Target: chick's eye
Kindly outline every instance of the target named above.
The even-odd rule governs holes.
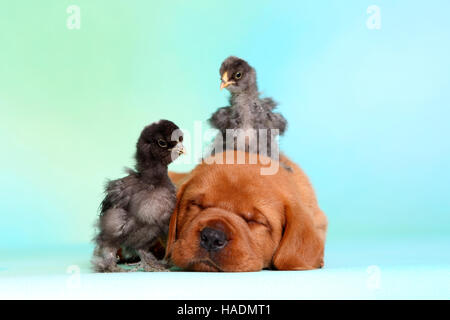
[[[240,79],[242,77],[242,73],[241,72],[237,72],[235,75],[235,79]]]
[[[166,148],[167,146],[167,144],[164,140],[160,139],[157,141],[159,146],[163,148]]]

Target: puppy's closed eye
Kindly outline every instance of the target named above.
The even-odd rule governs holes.
[[[249,226],[256,226],[258,225],[270,228],[269,222],[266,218],[259,210],[255,209],[253,213],[247,213],[241,214],[241,216],[246,222]]]
[[[254,226],[258,225],[267,227],[268,226],[264,223],[260,221],[256,220],[248,220],[246,221],[249,226]]]
[[[205,209],[206,208],[203,204],[203,200],[204,196],[203,194],[199,195],[198,195],[189,200],[188,204],[186,205],[190,208],[197,208],[201,210]]]
[[[193,200],[192,200],[188,203],[188,207],[196,207],[200,209],[204,209],[203,205]]]

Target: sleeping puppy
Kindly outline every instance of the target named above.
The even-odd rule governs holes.
[[[181,184],[178,191],[176,208],[171,218],[165,257],[177,266],[186,270],[199,271],[220,271],[231,272],[256,271],[267,268],[282,270],[308,270],[322,267],[327,226],[326,216],[319,208],[313,189],[306,176],[298,166],[284,156],[279,160],[294,171],[279,170],[275,175],[261,175],[260,171],[266,162],[261,159],[255,164],[211,164],[201,163],[189,175],[171,174],[174,184]],[[226,151],[235,153],[233,157],[244,156],[248,160],[249,154],[239,151]],[[214,160],[223,161],[224,154],[216,154]]]

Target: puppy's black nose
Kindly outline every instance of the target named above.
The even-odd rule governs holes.
[[[211,228],[206,227],[201,231],[200,238],[200,245],[204,248],[209,251],[216,251],[220,250],[224,247],[225,247],[227,243],[227,239],[225,233],[219,230]]]

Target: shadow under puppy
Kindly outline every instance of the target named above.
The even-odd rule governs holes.
[[[129,170],[126,177],[108,182],[105,191],[106,195],[102,203],[98,224],[99,231],[94,240],[97,244],[92,261],[94,269],[99,272],[118,272],[127,271],[117,266],[117,257],[118,251],[131,253],[139,256],[140,262],[133,272],[141,268],[145,271],[166,271],[166,265],[156,259],[149,249],[167,235],[170,216],[174,209],[176,201],[176,190],[168,175],[168,165],[184,152],[182,131],[172,122],[167,120],[162,120],[144,128],[137,142],[136,161],[136,170]]]

